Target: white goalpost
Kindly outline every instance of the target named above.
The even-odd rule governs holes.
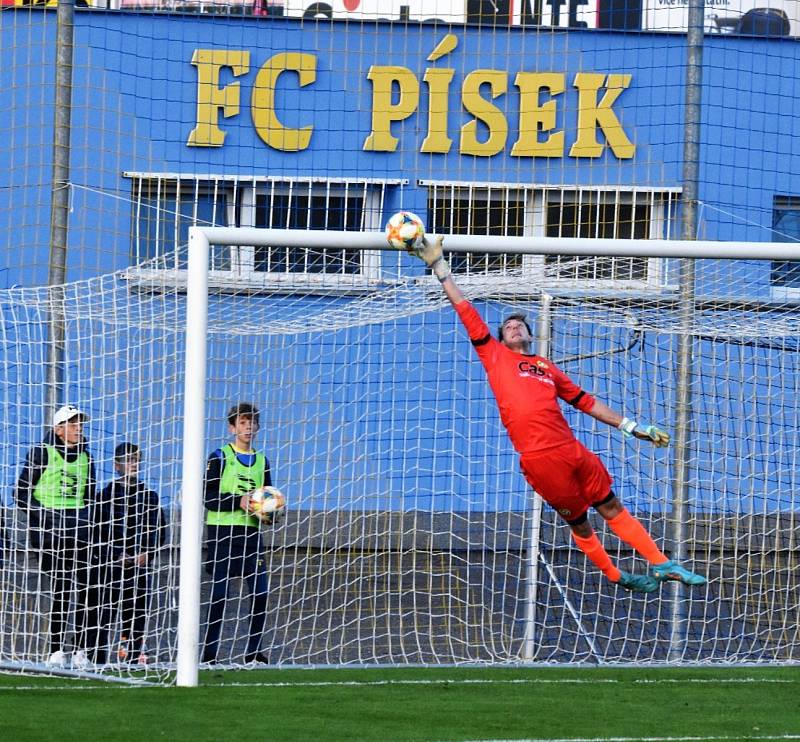
[[[797,319],[792,307],[740,297],[738,303],[730,289],[735,276],[752,272],[752,261],[798,259],[797,246],[768,243],[731,244],[718,242],[546,239],[448,235],[445,240],[446,249],[498,254],[522,254],[657,258],[673,263],[678,259],[700,260],[704,266],[716,265],[713,281],[705,268],[706,288],[700,292],[690,328],[682,327],[675,309],[674,287],[646,297],[621,294],[586,296],[565,291],[558,309],[553,308],[552,286],[530,286],[520,291],[521,275],[515,273],[468,285],[472,300],[506,296],[505,304],[515,306],[520,302],[537,314],[538,350],[558,360],[564,351],[551,345],[551,328],[554,321],[587,325],[594,333],[599,326],[639,325],[639,332],[659,330],[668,338],[683,331],[700,338],[716,335],[734,348],[761,343],[768,349],[771,341],[791,391],[798,382],[796,367],[787,368],[786,352],[780,352],[783,337],[792,352]],[[516,662],[550,660],[552,655],[542,654],[542,645],[552,630],[537,624],[537,605],[555,599],[562,603],[562,629],[569,637],[575,653],[563,655],[561,660],[618,661],[737,661],[793,659],[796,650],[777,642],[770,648],[718,652],[718,646],[740,644],[744,637],[718,636],[686,641],[690,623],[710,605],[733,618],[736,588],[734,580],[731,596],[725,596],[726,570],[736,569],[722,547],[713,558],[714,544],[728,539],[725,532],[740,517],[733,513],[708,518],[705,509],[725,511],[719,503],[697,501],[694,528],[684,529],[694,551],[711,578],[709,593],[688,594],[678,585],[667,587],[656,599],[618,595],[619,600],[640,617],[639,636],[624,638],[622,644],[639,643],[637,650],[610,651],[598,627],[597,610],[587,610],[585,593],[575,600],[574,578],[592,593],[607,591],[574,554],[568,555],[566,564],[553,564],[542,555],[540,540],[544,537],[550,549],[563,538],[551,516],[543,520],[538,500],[531,498],[520,515],[529,530],[518,535],[521,558],[518,577],[524,587],[517,596],[520,604],[514,611],[521,626],[516,649],[488,652],[492,659]],[[290,247],[339,248],[346,245],[369,251],[387,248],[380,233],[341,233],[286,230],[191,228],[188,270],[185,409],[181,573],[181,614],[192,618],[179,623],[177,666],[179,684],[193,685],[197,680],[197,626],[193,617],[200,615],[199,543],[202,524],[197,503],[202,501],[202,451],[206,450],[205,427],[197,417],[204,408],[206,374],[202,373],[208,336],[206,321],[210,245],[282,245]],[[443,303],[430,279],[424,277],[377,288],[371,294],[353,301],[359,308],[349,321],[367,325],[386,321],[387,291],[399,314],[419,314],[437,310]],[[652,461],[649,452],[630,450],[623,453],[625,467],[638,470],[633,480],[657,491],[636,494],[641,510],[666,543],[670,544],[669,480],[677,462]],[[686,449],[675,453],[683,470],[690,471],[723,454],[699,440],[706,432],[690,421],[694,438]],[[780,487],[762,513],[747,514],[754,521],[780,519],[780,511],[787,508],[791,515],[785,537],[794,540],[793,494]],[[673,425],[675,417],[666,400],[622,398],[611,402],[632,413],[631,405],[656,405],[665,424]],[[419,405],[431,404],[431,416],[441,415],[434,402],[452,381],[436,378],[434,387],[428,379],[429,400],[420,395]],[[578,354],[588,364],[630,349],[599,348]],[[427,661],[451,663],[478,659],[469,654],[444,653]],[[344,310],[332,310],[330,323],[314,309],[311,314],[333,332]],[[787,586],[787,613],[797,612],[797,584]],[[623,384],[634,387],[638,398],[648,391],[643,379],[629,378]],[[703,390],[704,396],[725,398],[725,388]],[[406,425],[403,409],[396,409],[395,424],[402,428]],[[596,432],[609,446],[623,447],[602,431]],[[494,455],[503,457],[502,449],[511,447],[499,437]],[[359,656],[356,662],[379,663],[387,658]],[[742,621],[756,624],[767,618],[741,616]],[[430,455],[436,457],[440,439],[432,439]],[[760,421],[751,419],[756,437],[761,439]],[[397,299],[397,291],[413,291],[413,297]],[[455,326],[456,343],[469,344]],[[731,476],[720,462],[717,477]],[[403,651],[388,658],[391,663],[402,661]],[[650,637],[645,637],[647,624],[658,627]],[[422,356],[430,351],[424,343],[415,350]],[[666,351],[656,341],[654,353],[662,356]],[[770,538],[781,541],[780,524]],[[521,478],[512,485],[522,492],[525,486]],[[669,623],[685,616],[677,630]],[[666,398],[674,396],[674,390],[661,389]],[[688,612],[680,606],[688,600],[693,607]],[[491,406],[489,395],[483,395],[482,404]],[[796,417],[783,421],[790,426],[796,424]],[[745,394],[737,402],[747,405]],[[699,365],[692,373],[702,373]]]
[[[181,686],[196,686],[198,679],[200,609],[201,549],[204,495],[205,461],[206,358],[206,339],[208,312],[208,269],[209,241],[192,228],[190,232],[187,301],[187,318],[192,318],[186,329],[185,400],[190,403],[185,405],[183,440],[184,446],[182,475],[183,487],[181,526],[180,591],[176,683]]]

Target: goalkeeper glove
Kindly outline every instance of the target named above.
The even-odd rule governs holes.
[[[669,446],[670,438],[668,433],[654,425],[641,425],[635,421],[624,417],[618,428],[626,438],[632,436],[644,440],[648,440],[653,443],[656,448]]]
[[[423,238],[421,246],[413,250],[414,254],[426,263],[440,282],[442,282],[450,276],[450,268],[448,263],[443,259],[443,236],[437,236],[432,243]]]

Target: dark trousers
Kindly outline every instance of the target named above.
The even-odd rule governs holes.
[[[214,661],[218,651],[229,585],[231,578],[242,577],[248,586],[251,596],[251,607],[246,654],[258,653],[265,625],[268,589],[268,575],[260,536],[257,529],[234,526],[209,527],[208,560],[206,567],[212,578],[210,602],[202,657],[204,661]]]
[[[103,591],[101,570],[92,563],[89,547],[66,546],[62,540],[60,549],[43,548],[40,552],[40,565],[43,573],[47,575],[50,581],[51,599],[49,638],[49,652],[55,652],[66,648],[66,637],[70,624],[74,627],[74,649],[84,649],[95,662],[105,662],[105,634],[101,610]]]
[[[146,628],[150,587],[150,569],[146,566],[132,566],[127,564],[114,566],[111,573],[110,607],[110,611],[119,610],[121,626],[120,630],[121,640],[127,642],[131,650],[140,650],[143,646],[146,635]],[[113,620],[113,614],[109,618]]]

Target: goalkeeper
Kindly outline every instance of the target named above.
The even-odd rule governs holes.
[[[618,429],[625,435],[651,442],[655,447],[667,447],[670,439],[668,433],[653,425],[643,425],[622,416],[583,390],[549,360],[530,353],[533,335],[524,315],[512,315],[503,320],[495,340],[475,308],[466,299],[452,277],[448,263],[443,259],[442,240],[441,236],[432,243],[426,242],[414,253],[431,268],[463,323],[488,376],[488,380],[498,404],[502,421],[520,458],[521,469],[530,485],[570,526],[574,542],[611,582],[631,591],[653,592],[663,580],[676,580],[688,585],[704,585],[707,579],[688,570],[665,556],[642,525],[622,504],[611,489],[612,479],[598,456],[583,446],[574,436],[558,405],[558,398],[596,419]],[[617,536],[644,557],[651,565],[650,574],[632,574],[622,571],[614,564],[588,521],[588,510],[591,506],[598,512]]]

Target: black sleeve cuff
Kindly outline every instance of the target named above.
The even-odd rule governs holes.
[[[582,390],[577,396],[570,400],[568,400],[568,404],[572,405],[573,406],[577,406],[580,401],[585,395],[586,393]]]

